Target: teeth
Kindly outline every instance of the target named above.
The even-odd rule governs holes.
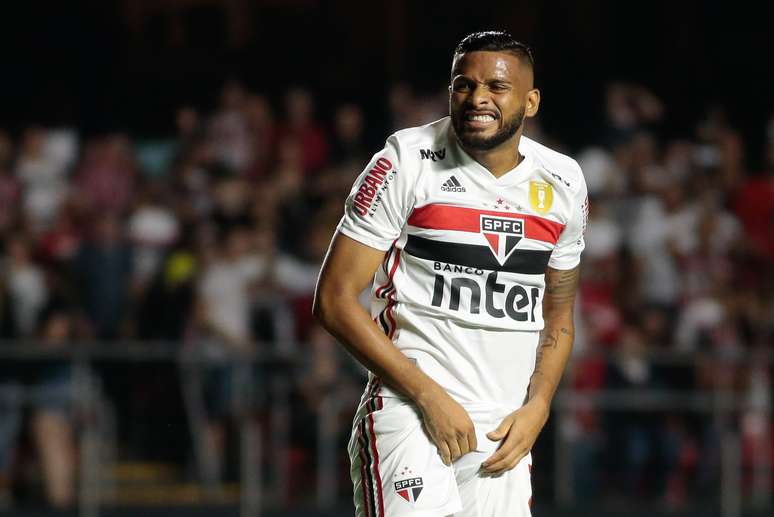
[[[489,122],[494,121],[494,117],[491,115],[468,115],[466,119],[470,121]]]

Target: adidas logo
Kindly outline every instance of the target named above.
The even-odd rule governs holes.
[[[466,192],[466,188],[459,183],[455,176],[451,176],[447,181],[442,184],[441,190],[447,192]]]

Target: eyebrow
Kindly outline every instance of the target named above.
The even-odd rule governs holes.
[[[490,84],[499,83],[511,85],[515,83],[510,80],[502,78],[496,78],[488,79],[482,82],[473,79],[463,74],[457,74],[450,79],[452,83],[458,80],[463,80],[483,84]]]

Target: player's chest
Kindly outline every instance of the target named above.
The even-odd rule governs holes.
[[[451,250],[457,254],[452,257],[444,256],[443,261],[453,263],[479,256],[483,269],[534,272],[525,263],[532,261],[544,262],[556,244],[568,218],[566,202],[553,184],[545,180],[538,174],[523,176],[505,186],[481,177],[462,168],[445,170],[441,173],[426,174],[416,187],[415,198],[416,202],[408,219],[408,248],[419,249],[420,245],[443,254]],[[543,271],[544,266],[535,270]]]
[[[554,181],[547,178],[549,174],[539,169],[519,172],[519,177],[509,178],[506,183],[463,167],[427,171],[417,184],[414,196],[414,211],[426,206],[439,205],[464,209],[466,213],[481,213],[481,224],[489,228],[502,226],[496,222],[498,217],[509,219],[523,216],[529,219],[542,220],[564,226],[571,216],[570,199],[564,189],[558,188]],[[464,213],[450,210],[447,216],[454,217]],[[510,226],[503,223],[504,228]]]

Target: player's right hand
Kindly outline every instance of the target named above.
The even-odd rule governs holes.
[[[445,465],[449,465],[463,455],[473,450],[477,447],[476,435],[473,423],[467,411],[442,388],[438,386],[416,400],[417,405],[422,414],[425,428],[432,441],[436,444],[440,456]]]

